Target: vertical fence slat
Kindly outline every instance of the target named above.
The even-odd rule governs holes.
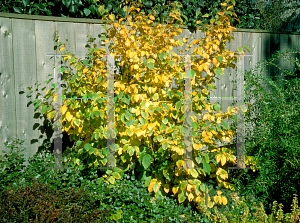
[[[11,143],[11,139],[15,139],[17,135],[17,131],[16,106],[16,99],[14,87],[15,87],[15,83],[14,68],[13,64],[14,56],[12,51],[13,47],[12,20],[8,18],[0,18],[0,80],[0,155],[4,155],[2,151],[8,151],[8,149],[4,143]]]
[[[15,77],[14,92],[16,99],[17,134],[17,137],[22,140],[25,140],[23,147],[27,149],[22,152],[22,153],[26,159],[25,165],[29,164],[28,163],[27,158],[33,155],[32,152],[34,147],[38,146],[38,141],[34,139],[38,138],[38,132],[33,129],[34,124],[39,122],[33,119],[34,106],[27,107],[27,103],[29,102],[29,98],[27,99],[24,95],[20,95],[19,92],[24,87],[19,87],[20,84],[24,83],[25,86],[29,86],[33,85],[36,81],[36,57],[35,40],[36,36],[35,31],[35,22],[28,20],[14,19],[12,23],[13,47],[14,63],[14,73]],[[33,97],[36,98],[36,93],[33,91]]]

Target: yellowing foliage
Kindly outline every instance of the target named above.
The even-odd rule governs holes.
[[[183,128],[184,113],[188,107],[184,105],[184,82],[178,82],[185,79],[184,65],[185,59],[174,53],[166,51],[187,43],[189,39],[177,40],[159,37],[178,35],[183,31],[174,25],[163,26],[159,24],[152,28],[154,19],[153,15],[146,17],[140,13],[134,19],[137,23],[133,24],[133,18],[128,13],[127,17],[132,30],[126,29],[121,20],[117,23],[113,23],[114,15],[109,15],[111,29],[107,30],[104,42],[109,43],[108,38],[115,43],[109,50],[114,58],[122,56],[119,65],[122,71],[121,75],[115,77],[114,125],[117,138],[115,142],[116,157],[120,158],[123,170],[114,169],[106,171],[105,181],[114,184],[116,179],[128,170],[131,162],[140,163],[143,167],[146,175],[145,184],[150,192],[156,195],[160,193],[164,195],[171,193],[178,195],[179,204],[183,202],[187,197],[189,202],[203,202],[204,197],[203,184],[200,180],[207,175],[215,175],[216,182],[226,188],[233,189],[232,185],[225,181],[228,177],[228,172],[220,167],[228,163],[233,164],[236,158],[227,151],[222,151],[214,156],[213,151],[217,140],[230,142],[233,133],[227,127],[225,119],[231,118],[237,111],[231,108],[224,114],[210,104],[205,104],[205,100],[200,100],[192,103],[192,110],[202,117],[198,120],[193,117],[193,128],[200,128],[203,133],[193,135],[192,153],[193,157],[192,163],[194,167],[202,166],[202,169],[175,169],[184,166],[184,155],[185,151]],[[77,72],[73,77],[69,76],[67,80],[72,92],[69,97],[82,97],[95,98],[91,100],[66,100],[61,108],[63,122],[67,123],[64,129],[72,138],[78,142],[76,149],[78,153],[74,159],[77,164],[91,154],[96,157],[96,161],[87,160],[88,165],[105,166],[108,160],[103,147],[103,140],[107,139],[107,102],[101,98],[106,96],[107,88],[107,70],[102,68],[107,67],[107,62],[102,55],[107,53],[105,49],[98,49],[94,43],[94,49],[90,49],[90,54],[93,58],[93,66],[88,66],[73,56],[64,57],[71,64],[75,64]],[[192,52],[191,65],[192,87],[199,85],[200,91],[192,95],[198,98],[203,99],[212,91],[215,75],[223,75],[224,68],[230,67],[235,68],[236,57],[233,52],[224,49],[225,41],[235,39],[228,34],[234,29],[230,25],[230,16],[223,13],[219,14],[220,25],[203,25],[208,28],[205,38],[195,39],[191,43],[201,45]],[[155,172],[146,170],[154,170],[156,163],[165,161],[167,152],[172,154],[173,163],[160,168]],[[173,77],[179,86],[171,91],[159,90],[168,87]],[[216,203],[227,203],[226,197],[218,194],[214,199]],[[171,21],[180,19],[180,13],[176,10],[170,13]],[[137,7],[132,6],[128,12],[139,11]],[[208,153],[204,153],[200,150],[204,147],[209,147]],[[53,111],[49,111],[47,115],[53,120]],[[208,207],[214,207],[209,196]],[[202,79],[202,71],[210,75]],[[220,165],[215,167],[213,159]],[[139,37],[135,35],[138,29],[140,33]],[[203,114],[203,109],[208,110],[207,114]],[[188,178],[195,181],[182,180]],[[211,127],[206,126],[208,121]],[[191,48],[191,44],[186,45]]]

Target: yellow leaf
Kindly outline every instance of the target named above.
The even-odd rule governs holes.
[[[137,102],[138,102],[139,98],[140,98],[139,95],[134,95],[134,101]]]
[[[121,89],[124,90],[125,89],[125,85],[123,84],[121,84]]]
[[[115,82],[114,85],[114,87],[120,87],[120,82]]]
[[[63,47],[59,49],[59,53],[60,52],[66,48],[64,47]]]
[[[176,186],[172,188],[172,191],[174,195],[178,192],[178,186]]]
[[[83,70],[83,73],[87,73],[88,71],[87,67],[86,69],[85,67]]]
[[[217,191],[217,194],[220,195],[222,194],[222,191]]]
[[[226,205],[228,201],[227,198],[228,197],[222,196],[221,201],[222,199],[223,205]]]
[[[156,125],[154,123],[150,123],[149,125],[148,123],[148,128],[151,132],[154,127]]]
[[[136,63],[134,66],[135,71],[136,70],[140,69],[139,68],[139,67]],[[138,79],[138,78],[137,77],[137,79]]]
[[[194,198],[193,192],[192,194],[191,192],[188,196],[188,200],[191,202]]]
[[[224,154],[221,156],[221,162],[222,166],[224,166],[226,162],[226,158]]]
[[[67,112],[66,115],[67,120],[70,122],[71,121],[73,117],[70,113],[71,112]]]
[[[148,124],[149,123],[145,123],[142,128],[142,130],[145,130],[147,128]]]
[[[191,175],[195,178],[197,178],[198,177],[198,173],[195,169],[191,169]]]
[[[210,200],[208,203],[208,207],[211,208],[213,208],[213,204]]]
[[[220,163],[220,158],[221,160],[220,156],[222,155],[218,154],[215,156],[217,162]]]
[[[142,134],[143,135],[145,136],[145,130],[138,130],[136,133],[136,134],[139,138]]]
[[[228,174],[224,169],[220,168],[219,167],[216,173],[218,175],[223,179],[226,180],[224,179],[228,178]]]
[[[193,187],[193,185],[188,184],[187,187],[187,191],[190,192],[192,191]]]
[[[204,141],[208,143],[209,141],[209,137],[204,137]]]
[[[148,191],[151,192],[153,191],[153,187],[157,180],[158,179],[152,179],[150,183],[149,182]]]
[[[214,196],[214,199],[215,203],[219,203],[219,196]]]
[[[169,184],[165,184],[164,187],[164,191],[167,193],[169,193],[170,189],[170,185]]]
[[[61,111],[63,115],[67,110],[68,109],[66,105],[64,105],[61,107]]]
[[[131,43],[129,39],[127,39],[125,43],[125,46],[130,47],[130,43]]]

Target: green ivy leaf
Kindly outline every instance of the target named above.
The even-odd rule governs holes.
[[[149,167],[152,161],[152,157],[148,154],[147,154],[143,157],[142,164],[145,170]],[[146,182],[145,183],[146,185]],[[148,184],[149,186],[149,183]]]
[[[222,120],[222,124],[225,129],[229,129],[229,126],[227,122],[223,121]]]
[[[217,111],[221,110],[220,109],[220,105],[216,103],[214,106],[214,110]]]

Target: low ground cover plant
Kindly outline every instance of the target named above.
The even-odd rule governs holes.
[[[277,212],[277,202],[273,202],[273,211],[271,215],[267,216],[262,204],[256,204],[257,199],[246,200],[243,196],[240,200],[238,192],[231,198],[226,206],[216,206],[212,209],[204,206],[196,208],[183,204],[179,204],[177,199],[159,197],[154,200],[149,192],[142,186],[142,182],[135,179],[134,172],[126,174],[121,180],[117,180],[115,185],[105,183],[97,176],[97,169],[80,166],[74,169],[67,170],[51,169],[45,168],[53,166],[54,154],[44,152],[35,155],[29,159],[29,165],[24,168],[23,164],[25,160],[19,150],[12,143],[9,153],[0,157],[1,170],[0,175],[0,216],[1,222],[79,222],[83,219],[88,222],[202,222],[297,222],[300,214],[297,197],[294,198],[291,213],[283,214],[281,203]],[[120,214],[118,220],[113,220],[111,216]],[[22,144],[17,139],[16,143]]]

